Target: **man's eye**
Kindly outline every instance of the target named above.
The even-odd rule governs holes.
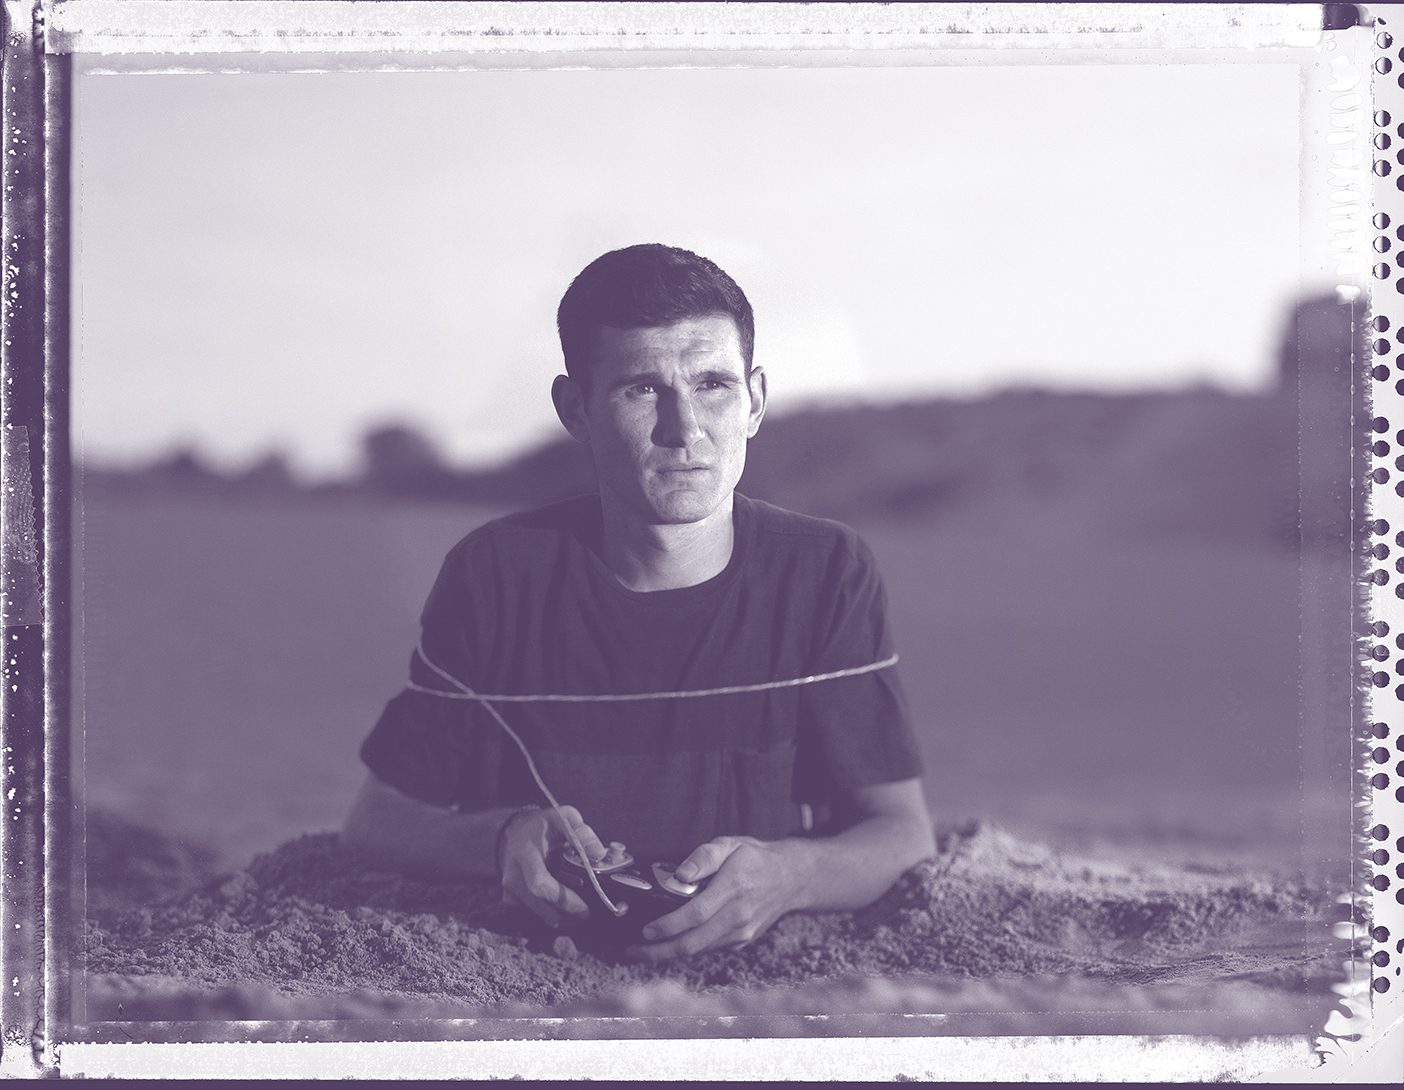
[[[654,393],[656,388],[652,383],[642,383],[634,385],[630,388],[631,392],[636,395],[648,395]]]

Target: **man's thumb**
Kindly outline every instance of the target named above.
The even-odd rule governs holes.
[[[714,874],[720,867],[730,853],[730,847],[723,841],[710,841],[694,850],[676,869],[674,873],[679,880],[689,882]]]

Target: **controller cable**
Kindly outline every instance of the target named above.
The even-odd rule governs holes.
[[[478,694],[466,684],[431,660],[424,650],[422,636],[414,651],[428,668],[459,691],[452,692],[421,685],[410,679],[405,687],[414,691],[444,698],[476,701],[482,705],[519,749],[537,786],[558,817],[568,839],[585,866],[584,870],[593,888],[605,906],[618,918],[626,911],[613,903],[605,892],[573,827],[562,813],[561,805],[544,781],[526,745],[493,705],[498,702],[612,702],[725,695],[792,687],[869,673],[895,665],[899,659],[897,654],[869,664],[791,679],[697,690],[616,694],[553,694],[531,695]]]

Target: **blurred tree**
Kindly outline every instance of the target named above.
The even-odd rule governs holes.
[[[209,466],[197,450],[192,447],[181,446],[150,464],[146,469],[138,472],[136,476],[165,486],[207,485],[223,480],[221,473]]]
[[[469,486],[474,496],[492,502],[532,505],[545,504],[574,495],[594,491],[598,488],[592,462],[587,451],[571,438],[557,440],[525,452],[502,467],[474,478]]]
[[[234,478],[235,483],[247,488],[259,491],[282,491],[297,487],[283,453],[279,451],[271,451],[262,456]]]
[[[365,483],[379,491],[406,494],[436,494],[444,491],[452,478],[434,444],[420,432],[411,426],[402,424],[389,424],[369,429],[361,439]]]

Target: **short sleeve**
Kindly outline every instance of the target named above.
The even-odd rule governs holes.
[[[504,737],[489,716],[477,702],[430,694],[408,687],[390,700],[360,750],[361,760],[376,777],[405,794],[432,805],[479,809],[512,804],[511,786],[502,780]],[[491,639],[494,598],[492,579],[473,578],[464,542],[448,554],[421,613],[421,646],[433,663],[470,686],[479,685]],[[411,652],[409,678],[419,686],[448,693],[458,690],[427,665],[417,651]]]
[[[922,766],[896,664],[855,676],[813,683],[802,687],[796,770],[796,801],[817,804],[832,804],[848,789],[920,777]],[[876,562],[865,542],[850,532],[834,550],[816,614],[815,673],[822,673],[880,662],[894,653],[887,598]]]

